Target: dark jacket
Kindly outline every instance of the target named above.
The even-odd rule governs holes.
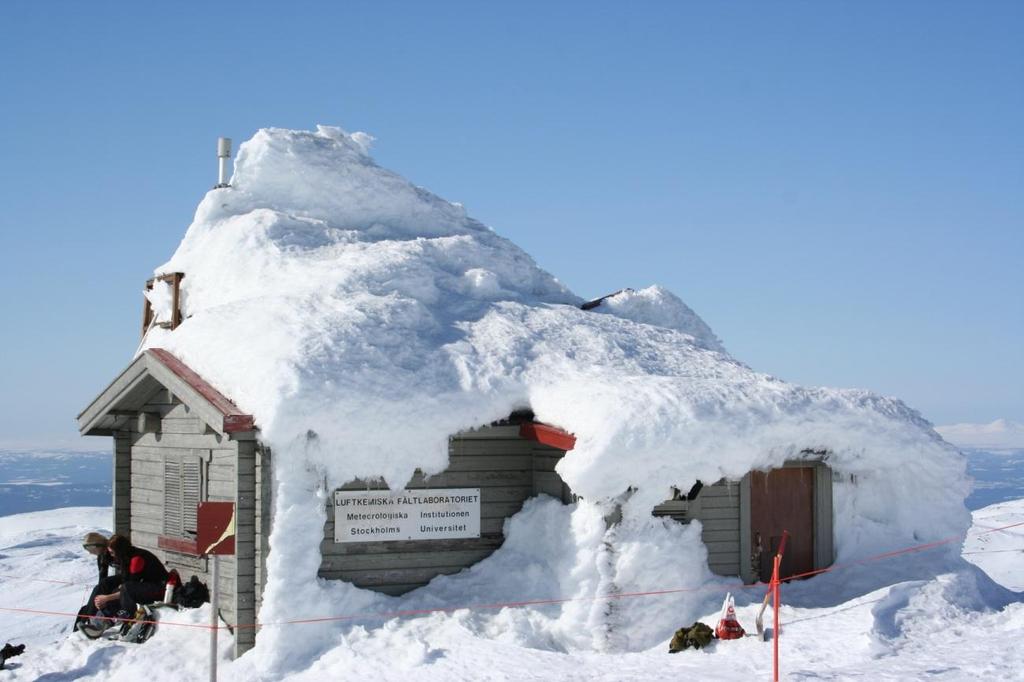
[[[110,572],[110,569],[113,568],[115,575],[120,573],[120,568],[107,551],[102,551],[97,557],[98,578],[101,581],[108,577]]]
[[[128,557],[127,566],[122,568],[122,573],[125,583],[132,582],[158,583],[162,584],[166,582],[169,574],[157,557],[147,550],[133,546]]]

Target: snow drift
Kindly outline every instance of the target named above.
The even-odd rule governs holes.
[[[466,211],[376,165],[368,154],[369,135],[320,126],[315,132],[263,129],[240,148],[230,188],[208,192],[176,253],[157,273],[183,271],[184,323],[174,332],[153,328],[142,345],[169,349],[255,417],[263,440],[274,449],[274,519],[262,622],[301,615],[296,605],[314,605],[324,613],[345,613],[392,599],[316,578],[327,490],[355,478],[382,477],[392,487],[402,487],[418,467],[431,474],[445,469],[449,435],[502,418],[520,407],[576,435],[576,447],[559,463],[559,474],[586,501],[567,507],[538,499],[508,523],[506,547],[466,572],[443,578],[401,600],[434,604],[446,598],[561,596],[587,597],[607,591],[701,584],[711,579],[697,528],[651,518],[650,509],[678,488],[781,464],[808,449],[825,451],[836,476],[834,525],[837,560],[963,532],[971,520],[962,503],[968,491],[963,460],[918,414],[897,400],[862,391],[798,387],[754,371],[729,356],[709,327],[677,297],[658,287],[618,294],[594,311],[582,311],[579,299],[520,249],[467,215]],[[644,625],[671,613],[671,624],[698,610],[697,597],[680,597],[637,608],[576,604],[529,614],[500,613],[484,619],[479,630],[549,648],[641,648],[665,637]],[[269,670],[287,668],[338,642],[338,630],[328,625],[306,629],[302,641],[278,646],[281,629],[263,628],[255,650]],[[623,498],[625,522],[609,531],[602,522],[607,502]]]
[[[910,580],[859,592],[852,601],[835,601],[835,584],[818,579],[785,585],[783,589],[781,656],[782,674],[797,679],[913,680],[938,677],[950,680],[1016,679],[1024,668],[1024,651],[1017,645],[1024,623],[1024,594],[1009,592],[1020,587],[1020,526],[996,532],[990,529],[1024,521],[1024,499],[979,510],[964,547],[967,558],[984,568],[990,579],[968,563],[927,580]],[[771,647],[752,637],[670,657],[665,651],[673,628],[669,625],[656,645],[642,652],[566,651],[523,616],[525,609],[492,614],[468,611],[349,625],[336,636],[336,646],[300,662],[295,674],[267,674],[251,654],[231,662],[232,638],[228,632],[220,632],[219,663],[221,679],[311,681],[342,678],[394,681],[559,679],[571,682],[645,682],[664,679],[737,680],[766,678],[771,667]],[[163,609],[159,633],[142,647],[67,635],[70,617],[4,610],[34,604],[59,613],[75,614],[96,576],[96,563],[79,548],[82,535],[110,523],[110,507],[62,509],[3,517],[0,527],[0,630],[4,641],[27,644],[26,654],[9,663],[1,679],[14,681],[73,680],[172,682],[208,679],[206,657],[182,652],[206,652],[208,634],[195,626],[209,622],[209,606],[175,613]],[[526,565],[521,583],[564,569],[565,565]],[[547,545],[574,530],[560,524],[537,535],[537,544]],[[737,607],[740,623],[751,626],[760,600]],[[697,618],[709,623],[717,616],[720,592]],[[461,596],[470,570],[444,585]],[[537,500],[512,522],[531,524]],[[910,561],[928,564],[930,552],[907,555]],[[417,596],[433,591],[435,599],[448,597],[431,586]],[[299,625],[291,633],[296,641],[304,634]],[[523,649],[524,641],[549,650]],[[587,537],[587,528],[578,528],[575,537]],[[525,542],[515,552],[530,552]],[[847,578],[846,572],[822,577]]]

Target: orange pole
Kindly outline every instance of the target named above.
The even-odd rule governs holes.
[[[779,574],[781,557],[777,554],[774,558],[774,562],[772,580],[773,608],[774,613],[773,634],[773,678],[774,682],[779,682],[779,653],[778,649],[779,645],[780,627],[779,619],[780,597],[780,583]]]

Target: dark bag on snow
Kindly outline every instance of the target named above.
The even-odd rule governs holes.
[[[13,645],[6,643],[0,653],[0,669],[4,669],[6,660],[22,654],[25,649],[25,645]]]
[[[193,575],[188,582],[179,587],[176,596],[176,601],[178,605],[187,608],[196,608],[209,601],[210,597],[209,591],[206,585],[199,580],[197,576]]]
[[[710,626],[700,622],[696,622],[691,627],[678,629],[670,642],[669,653],[675,653],[690,648],[699,649],[708,646],[714,638],[714,633]]]

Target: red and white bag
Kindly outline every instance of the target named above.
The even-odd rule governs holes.
[[[731,593],[727,593],[722,608],[721,616],[715,631],[716,637],[721,640],[737,639],[745,636],[745,631],[740,625],[737,619],[734,604],[734,599]]]

